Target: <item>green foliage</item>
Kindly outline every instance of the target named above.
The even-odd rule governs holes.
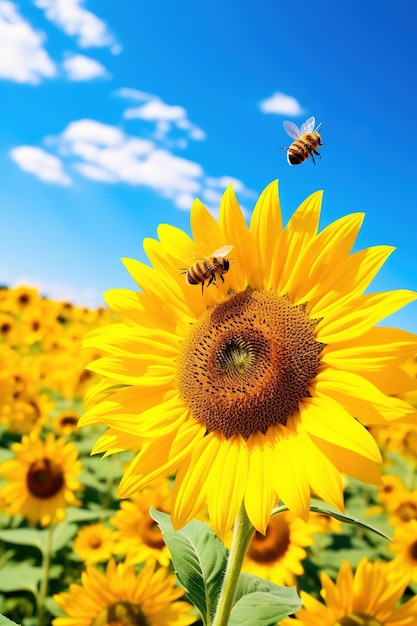
[[[202,617],[204,624],[210,624],[215,611],[226,565],[227,551],[218,538],[208,525],[198,521],[192,521],[179,531],[175,532],[171,523],[170,516],[161,512],[151,509],[151,516],[158,524],[161,529],[164,540],[171,554],[173,565],[179,581],[186,591],[189,598],[198,609]]]
[[[0,626],[16,626],[17,623],[10,620],[6,617],[4,615],[0,615]]]
[[[235,598],[235,603],[229,621],[229,626],[275,626],[279,621],[300,609],[301,605],[301,601],[295,587],[284,587],[276,585],[269,581],[247,574],[241,574],[239,580]]]

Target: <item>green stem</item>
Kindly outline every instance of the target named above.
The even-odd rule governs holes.
[[[227,626],[232,608],[238,581],[244,559],[250,542],[253,536],[255,530],[248,518],[243,503],[237,516],[234,528],[231,548],[229,554],[226,570],[215,615],[212,626]]]
[[[45,605],[48,592],[49,580],[49,573],[51,561],[53,530],[52,524],[49,524],[47,531],[47,540],[44,552],[43,553],[43,576],[41,582],[37,600],[38,610],[38,626],[44,626],[46,607]]]

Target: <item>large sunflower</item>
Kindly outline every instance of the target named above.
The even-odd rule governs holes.
[[[105,574],[90,565],[82,575],[81,585],[71,584],[68,592],[64,592],[53,596],[59,606],[68,616],[53,619],[53,626],[97,626],[112,625],[136,626],[140,625],[153,626],[186,626],[196,621],[196,616],[190,613],[191,605],[179,599],[184,595],[184,590],[175,586],[176,578],[166,568],[155,569],[155,562],[150,559],[139,573],[135,574],[134,567],[123,563],[117,564],[112,560],[108,563]]]
[[[221,537],[230,528],[243,501],[252,526],[264,534],[272,509],[278,498],[303,519],[307,519],[311,491],[341,511],[343,507],[342,471],[366,482],[379,483],[379,449],[365,426],[417,415],[415,410],[400,399],[386,396],[410,384],[399,364],[416,352],[416,336],[403,331],[373,325],[417,297],[413,292],[402,290],[364,295],[364,291],[394,248],[381,246],[350,253],[363,219],[363,213],[348,214],[318,233],[322,194],[316,193],[303,202],[283,229],[276,181],[265,188],[254,209],[249,229],[231,187],[226,190],[221,203],[218,223],[198,200],[191,209],[192,238],[174,226],[160,225],[159,240],[146,239],[143,246],[153,267],[134,260],[123,261],[142,291],[115,290],[108,292],[106,300],[121,322],[92,332],[85,343],[109,354],[90,365],[90,369],[107,377],[109,395],[81,418],[81,425],[104,423],[110,428],[99,440],[93,452],[139,451],[121,482],[120,497],[129,497],[159,477],[176,472],[172,506],[173,526],[182,527],[207,504],[212,525]],[[221,266],[215,272],[215,285],[188,284],[180,270],[224,247],[234,246],[228,257],[229,272],[220,277]],[[211,261],[200,261],[197,274],[210,266]]]

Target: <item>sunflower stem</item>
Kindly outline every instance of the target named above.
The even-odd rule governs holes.
[[[48,592],[49,582],[49,573],[51,560],[53,533],[53,527],[51,523],[47,529],[47,539],[45,549],[43,553],[43,576],[41,582],[37,600],[38,612],[38,626],[44,626],[46,609],[46,600]]]
[[[239,577],[244,559],[255,529],[250,522],[245,509],[243,501],[241,507],[236,519],[234,527],[232,542],[222,586],[212,626],[227,626],[232,609]]]

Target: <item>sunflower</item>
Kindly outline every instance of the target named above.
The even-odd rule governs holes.
[[[403,492],[399,493],[395,499],[391,501],[388,509],[389,513],[389,522],[394,528],[402,524],[406,524],[412,520],[417,520],[417,490],[410,491],[404,490]]]
[[[250,543],[246,558],[243,563],[243,570],[259,577],[264,578],[280,585],[290,586],[295,584],[296,578],[305,572],[301,562],[306,556],[305,547],[313,544],[313,535],[314,529],[290,512],[285,512],[271,518],[267,527],[266,534],[255,533]]]
[[[417,337],[408,332],[373,325],[416,298],[413,292],[402,290],[370,294],[363,293],[393,249],[385,245],[350,253],[364,217],[359,212],[339,219],[318,233],[322,194],[316,193],[303,202],[283,229],[276,181],[260,195],[248,227],[231,187],[226,190],[221,203],[218,223],[197,199],[191,209],[192,238],[174,226],[160,225],[159,240],[145,239],[144,249],[153,267],[134,260],[123,261],[142,291],[112,290],[105,299],[121,322],[94,330],[84,343],[107,354],[88,367],[107,378],[109,397],[90,409],[81,420],[81,425],[104,423],[110,428],[98,441],[93,452],[139,451],[121,481],[119,497],[128,497],[160,477],[177,473],[173,490],[172,517],[175,529],[183,526],[207,505],[212,525],[220,537],[225,537],[243,501],[250,523],[264,535],[272,508],[278,499],[305,521],[308,517],[311,491],[339,510],[343,510],[342,472],[369,483],[380,484],[378,447],[367,429],[368,424],[415,418],[417,412],[404,401],[388,396],[403,379],[402,362],[417,351]],[[189,284],[180,273],[194,263],[194,273],[215,284]],[[219,252],[234,246],[226,263]]]
[[[411,578],[412,582],[417,583],[417,519],[413,519],[408,522],[397,527],[394,534],[393,542],[390,546],[391,551],[395,553],[396,555],[393,562],[398,569],[407,572]]]
[[[303,608],[296,614],[296,619],[285,619],[280,622],[281,626],[403,626],[415,624],[417,619],[417,597],[410,600],[398,608],[393,608],[402,596],[409,582],[409,577],[404,570],[396,569],[389,563],[380,562],[370,563],[367,559],[363,559],[358,565],[355,576],[348,561],[344,561],[340,569],[335,584],[325,572],[321,573],[321,581],[322,587],[321,594],[327,604],[325,605],[318,601],[312,596],[302,591]]]
[[[151,517],[149,511],[152,506],[164,512],[169,512],[170,496],[171,491],[168,480],[164,480],[148,488],[144,489],[129,500],[122,501],[119,510],[109,521],[116,529],[114,534],[115,540],[114,553],[126,555],[125,563],[138,563],[143,562],[150,558],[156,559],[162,566],[168,566],[171,560],[170,554],[165,544],[159,527]]]
[[[105,575],[90,565],[82,575],[82,585],[71,584],[69,591],[55,595],[54,599],[67,616],[55,618],[52,622],[53,626],[95,626],[111,624],[122,624],[126,626],[135,626],[143,623],[149,626],[185,626],[196,621],[196,617],[190,614],[190,604],[177,600],[184,595],[184,590],[175,586],[175,575],[169,573],[165,568],[155,569],[155,562],[150,559],[136,576],[133,567],[122,563],[117,565],[112,559],[107,566]]]
[[[76,535],[74,542],[73,551],[88,565],[95,563],[109,560],[113,554],[114,538],[114,533],[110,528],[101,523],[87,525],[81,528]]]
[[[66,435],[70,435],[77,432],[79,418],[80,414],[70,409],[61,411],[54,416],[52,420],[52,426],[55,432],[61,434]]]
[[[49,433],[44,441],[33,431],[28,435],[24,435],[21,442],[13,444],[11,448],[17,457],[1,463],[0,475],[9,482],[0,489],[2,506],[6,513],[13,515],[18,514],[28,519],[30,523],[35,524],[39,522],[43,526],[64,520],[67,506],[78,506],[80,502],[73,492],[83,489],[77,478],[81,471],[81,466],[75,446],[71,443],[66,443],[64,439],[57,439]]]

